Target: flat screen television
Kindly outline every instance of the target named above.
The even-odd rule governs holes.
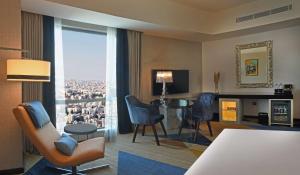
[[[161,95],[162,91],[162,83],[156,83],[156,73],[159,71],[172,71],[173,81],[173,83],[166,83],[166,89],[167,93],[165,94],[171,94],[188,93],[189,91],[189,70],[152,70],[152,95],[154,96]]]

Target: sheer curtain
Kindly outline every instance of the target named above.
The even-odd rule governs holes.
[[[128,45],[129,73],[129,90],[130,94],[136,96],[139,100],[141,97],[140,91],[141,89],[140,83],[141,71],[141,45],[142,39],[141,41],[142,33],[137,31],[133,31],[127,30]]]
[[[116,33],[117,33],[115,28],[108,28],[107,31],[107,48],[106,69],[106,107],[105,111],[106,115],[106,124],[105,122],[106,130],[106,137],[109,141],[113,141],[116,139],[118,127],[117,112],[117,107],[116,86],[116,37]]]
[[[56,92],[55,96],[56,100],[56,127],[58,131],[62,133],[64,131],[64,127],[66,123],[65,112],[65,107],[66,107],[65,102],[65,98],[64,77],[64,71],[63,54],[62,33],[62,26],[61,19],[55,18],[54,23],[55,46],[55,69],[56,75],[55,73]]]

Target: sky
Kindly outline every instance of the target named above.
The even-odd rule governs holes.
[[[64,70],[65,80],[71,80],[69,79],[78,80],[96,80],[105,81],[106,73],[106,35],[96,34],[67,30],[63,30],[62,36],[63,42],[63,48]]]

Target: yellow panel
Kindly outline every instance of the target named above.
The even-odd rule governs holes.
[[[222,101],[222,120],[225,121],[237,121],[237,102],[235,101]]]

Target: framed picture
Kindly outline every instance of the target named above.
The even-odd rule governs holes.
[[[245,62],[245,66],[246,76],[258,76],[258,65],[259,59],[246,59]]]
[[[236,57],[237,69],[236,67],[237,75],[237,86],[240,88],[271,88],[273,85],[273,72],[272,59],[273,61],[272,54],[272,41],[264,41],[262,42],[255,43],[240,45],[236,45]]]

